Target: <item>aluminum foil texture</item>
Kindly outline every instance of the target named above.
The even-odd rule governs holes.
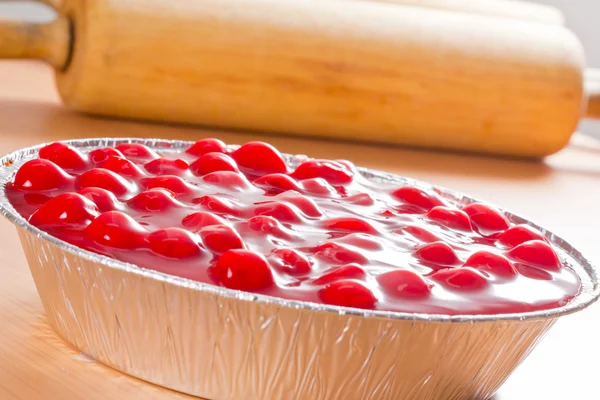
[[[178,278],[143,269],[82,250],[54,238],[30,225],[12,209],[4,194],[4,185],[21,163],[36,155],[36,148],[21,150],[3,158],[0,176],[0,210],[16,225],[30,269],[49,321],[61,337],[92,358],[128,374],[159,385],[207,399],[315,400],[394,399],[422,400],[485,399],[491,397],[560,316],[582,309],[596,300],[599,293],[597,272],[575,249],[549,232],[542,230],[582,278],[583,292],[563,308],[532,313],[491,316],[446,316],[364,311],[291,301],[244,293]],[[77,147],[111,146],[128,140],[100,139],[70,142]],[[135,139],[158,149],[180,148],[188,143]],[[450,191],[442,191],[445,196],[460,203],[473,200]],[[404,179],[377,172],[362,171],[382,179]],[[509,213],[514,222],[528,222]]]

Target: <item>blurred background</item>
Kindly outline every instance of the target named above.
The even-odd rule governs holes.
[[[565,15],[567,26],[576,33],[582,42],[586,50],[589,66],[600,68],[600,45],[597,40],[600,36],[600,23],[598,23],[598,17],[600,14],[600,1],[596,0],[528,0],[530,1],[553,6],[562,10]],[[15,18],[31,20],[51,20],[54,16],[53,11],[49,8],[33,1],[23,1],[25,0],[12,1],[0,0],[0,17]],[[583,121],[580,127],[580,131],[593,135],[600,140],[600,121]]]

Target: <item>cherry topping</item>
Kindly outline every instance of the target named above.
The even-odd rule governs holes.
[[[107,169],[112,171],[122,176],[133,179],[138,178],[143,176],[144,174],[141,169],[132,162],[124,158],[113,156],[109,156],[102,162],[98,163],[101,168]]]
[[[140,193],[128,201],[128,205],[132,208],[139,211],[156,212],[161,212],[173,207],[179,207],[183,205],[176,201],[173,193],[165,189],[159,188],[155,188]]]
[[[194,193],[195,187],[185,181],[180,177],[172,175],[163,175],[147,178],[142,179],[140,183],[145,189],[149,189],[160,188],[166,189],[172,192],[177,196],[181,196],[190,195]]]
[[[88,154],[89,158],[96,164],[100,163],[104,161],[109,157],[112,156],[120,158],[125,158],[124,154],[113,148],[107,147],[105,148],[95,149]]]
[[[63,169],[74,170],[81,170],[89,166],[89,162],[88,157],[72,146],[58,142],[56,142],[43,147],[39,151],[39,158],[50,160]]]
[[[182,219],[182,225],[186,228],[193,231],[197,231],[207,226],[214,225],[224,225],[225,221],[221,218],[211,213],[203,211],[199,211],[188,215]]]
[[[316,218],[322,216],[322,212],[317,205],[313,200],[305,196],[295,192],[289,192],[281,194],[277,197],[295,206],[305,214],[306,216]]]
[[[372,196],[367,193],[357,193],[359,194],[352,195],[345,198],[344,200],[349,203],[362,206],[371,206],[375,204],[375,201]]]
[[[479,233],[485,236],[493,236],[509,228],[509,223],[505,216],[497,209],[487,205],[478,203],[474,203],[463,207],[463,211],[469,215],[473,224]]]
[[[362,265],[368,264],[368,260],[362,253],[350,249],[343,245],[331,242],[327,242],[313,248],[312,250],[314,254],[330,260],[336,263],[340,263],[344,264],[349,263],[356,263]]]
[[[364,284],[360,282],[352,280],[342,280],[331,283],[318,292],[319,298],[323,303],[336,306],[366,309],[374,309],[377,303],[377,299],[371,290]]]
[[[509,257],[537,267],[551,271],[560,271],[560,261],[556,253],[547,242],[536,240],[531,241],[525,242],[515,247],[508,252]]]
[[[274,279],[271,270],[267,261],[262,255],[248,250],[236,249],[226,251],[221,255],[213,269],[214,275],[223,286],[232,289],[250,291],[258,291],[266,289],[274,285]]]
[[[453,209],[443,206],[435,206],[427,213],[427,217],[449,228],[454,229],[465,231],[471,231],[472,229],[471,222],[468,215],[464,211]]]
[[[35,159],[26,162],[20,167],[15,176],[13,186],[18,189],[29,191],[38,191],[58,189],[68,186],[74,179],[61,169],[61,168],[51,161],[43,159]]]
[[[547,239],[538,231],[531,227],[527,225],[518,225],[510,228],[500,235],[498,239],[498,242],[509,247],[514,247],[528,241],[534,240],[547,241]]]
[[[489,283],[485,276],[481,272],[469,267],[465,267],[461,268],[445,269],[436,272],[430,276],[431,278],[445,285],[455,289],[469,291],[480,290],[486,287]]]
[[[78,193],[94,202],[98,208],[98,210],[102,213],[115,210],[118,208],[118,201],[114,194],[108,190],[96,187],[88,187],[79,191]]]
[[[300,183],[303,189],[307,192],[312,194],[326,196],[338,193],[327,181],[322,178],[315,178],[311,179],[300,180]]]
[[[204,154],[190,165],[190,171],[195,175],[201,176],[218,171],[223,171],[240,172],[234,159],[227,155],[219,152],[213,152]]]
[[[130,182],[114,172],[103,168],[94,168],[78,176],[75,181],[75,186],[79,189],[90,187],[96,187],[105,189],[113,193],[118,196],[121,196],[131,191],[132,189]]]
[[[437,242],[429,243],[422,246],[417,249],[416,254],[422,260],[437,264],[444,265],[452,265],[456,264],[460,261],[458,257],[452,248],[448,244],[444,242],[439,241]]]
[[[305,275],[311,272],[311,263],[307,257],[293,249],[287,249],[281,248],[273,251],[273,255],[277,261],[275,264],[278,269],[287,274],[292,276]]]
[[[219,214],[238,217],[242,215],[243,211],[240,206],[233,202],[221,196],[207,195],[191,200],[195,204],[200,205],[213,212]]]
[[[267,202],[257,205],[254,210],[254,215],[263,215],[270,216],[281,222],[286,222],[299,223],[302,221],[301,212],[295,206],[282,202],[272,201],[274,202]]]
[[[100,245],[114,248],[131,250],[144,246],[147,233],[144,228],[129,216],[119,211],[110,211],[100,215],[96,218],[85,228],[84,233],[88,239]]]
[[[439,206],[445,206],[444,202],[435,192],[427,192],[420,188],[408,186],[404,186],[392,192],[392,196],[400,201],[419,207],[428,211],[434,207]]]
[[[258,178],[253,183],[254,185],[269,189],[277,189],[277,191],[285,191],[289,190],[300,191],[301,189],[297,182],[292,178],[287,175],[279,173],[272,174],[268,174]]]
[[[232,156],[238,164],[239,166],[250,170],[254,173],[261,175],[272,173],[285,173],[288,171],[287,166],[280,152],[275,148],[269,144],[262,142],[248,142],[232,153]]]
[[[291,175],[296,179],[302,180],[316,178],[322,178],[332,185],[343,185],[351,183],[353,179],[353,173],[344,165],[334,161],[326,160],[309,160],[300,164]]]
[[[408,234],[423,242],[427,243],[436,242],[441,240],[438,236],[423,228],[416,226],[410,225],[399,229],[394,230],[393,233],[403,234],[407,233]]]
[[[388,295],[392,297],[402,298],[407,297],[421,297],[428,296],[431,292],[431,285],[427,283],[421,275],[409,270],[396,270],[384,273],[378,276],[377,280],[384,292]]]
[[[147,161],[159,158],[161,157],[155,152],[147,147],[147,146],[135,143],[128,143],[116,146],[116,149],[120,151],[125,157],[136,160],[141,161]]]
[[[57,226],[64,225],[84,227],[99,215],[97,206],[90,200],[85,197],[75,193],[63,193],[47,201],[31,215],[28,221],[33,225],[37,227],[46,226]]]
[[[288,239],[292,236],[287,232],[285,228],[279,221],[272,217],[264,215],[260,215],[252,217],[248,221],[248,225],[253,231],[260,232],[280,238]]]
[[[244,244],[242,239],[234,229],[226,225],[212,225],[202,228],[199,232],[199,234],[202,238],[203,242],[208,249],[216,253],[222,253],[231,249],[244,249]]]
[[[191,147],[186,150],[186,152],[195,156],[201,156],[208,153],[212,153],[216,152],[221,153],[226,153],[226,147],[225,143],[217,139],[208,138],[206,139],[202,139],[193,144]]]
[[[158,254],[169,258],[182,259],[193,257],[201,254],[201,249],[193,235],[189,232],[180,228],[173,227],[169,228],[158,230],[148,235],[148,242],[151,250]]]
[[[331,230],[339,230],[353,232],[359,232],[363,233],[376,234],[377,231],[371,224],[364,220],[359,218],[345,217],[340,218],[335,218],[324,221],[324,227]]]
[[[325,285],[331,283],[335,281],[346,279],[352,279],[361,280],[367,277],[367,274],[358,264],[352,263],[342,266],[337,266],[327,271],[318,278],[312,282],[316,285]]]
[[[464,266],[473,268],[484,271],[488,271],[492,274],[502,277],[513,277],[517,275],[517,272],[515,268],[509,260],[502,256],[488,251],[478,251],[470,256],[465,263]]]
[[[203,176],[202,180],[208,183],[216,185],[231,190],[238,191],[242,191],[248,189],[250,185],[249,181],[242,175],[235,172],[227,171],[216,171]]]
[[[380,251],[384,249],[384,248],[380,241],[371,235],[359,233],[353,233],[344,236],[336,241],[343,244],[347,244],[356,247],[370,251]]]
[[[37,206],[41,205],[48,201],[51,197],[44,194],[38,193],[25,193],[24,195],[24,199],[27,204]]]
[[[187,162],[183,160],[179,159],[172,160],[172,159],[159,158],[149,162],[144,165],[145,169],[152,174],[159,175],[175,175],[179,176],[183,174],[187,171],[189,166]]]

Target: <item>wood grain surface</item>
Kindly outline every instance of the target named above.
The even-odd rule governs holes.
[[[466,192],[523,215],[552,230],[570,241],[592,260],[600,261],[600,251],[596,232],[600,217],[600,144],[577,134],[567,149],[543,162],[532,162],[512,159],[488,158],[457,154],[426,152],[391,146],[380,146],[283,137],[209,131],[175,126],[141,124],[92,118],[70,112],[60,106],[49,67],[33,62],[2,62],[0,66],[0,154],[42,142],[74,138],[118,136],[171,138],[193,140],[208,136],[217,136],[230,143],[239,143],[252,139],[268,140],[285,152],[306,154],[317,157],[345,158],[363,166],[410,176]],[[74,399],[165,400],[190,398],[139,381],[102,366],[65,345],[48,326],[13,227],[4,218],[0,221],[0,400]],[[600,326],[600,306],[596,305],[585,311],[561,320],[500,391],[494,400],[557,399],[598,399],[597,369],[592,367],[600,356],[600,345],[597,339]]]

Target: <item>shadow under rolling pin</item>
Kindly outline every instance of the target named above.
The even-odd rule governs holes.
[[[99,115],[298,135],[306,135],[515,156],[536,157],[548,155],[566,146],[581,117],[600,117],[600,73],[585,69],[583,49],[577,38],[563,26],[560,11],[527,3],[526,13],[505,5],[504,1],[483,0],[478,7],[469,2],[424,0],[427,7],[415,7],[412,0],[345,1],[337,0],[217,0],[200,2],[149,0],[100,1],[48,0],[58,13],[57,19],[49,23],[0,21],[0,58],[33,58],[47,61],[56,71],[57,86],[65,104],[74,110]]]

